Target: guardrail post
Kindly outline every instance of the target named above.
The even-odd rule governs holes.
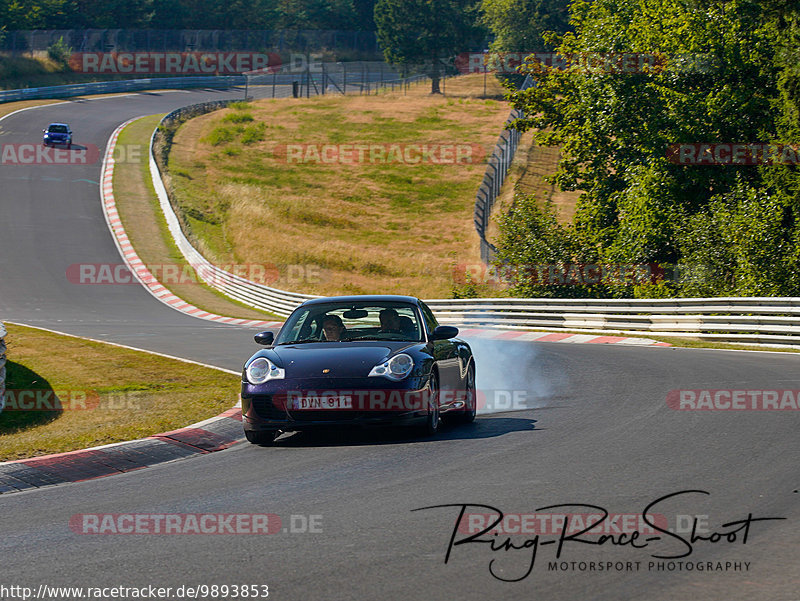
[[[2,412],[5,406],[6,367],[6,349],[5,338],[7,334],[4,324],[0,321],[0,412]]]

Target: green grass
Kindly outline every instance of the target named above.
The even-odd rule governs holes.
[[[7,388],[16,399],[17,391],[46,391],[56,396],[55,410],[6,410],[0,413],[0,462],[74,450],[148,436],[182,427],[218,414],[234,406],[237,400],[239,377],[206,367],[114,346],[7,323]]]

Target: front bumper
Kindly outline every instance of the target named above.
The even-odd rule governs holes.
[[[252,431],[276,430],[289,431],[309,429],[353,426],[357,427],[413,425],[425,420],[428,412],[427,379],[412,377],[399,383],[380,378],[366,378],[343,380],[313,378],[297,381],[275,380],[262,385],[254,385],[242,381],[242,412],[244,429]],[[295,403],[297,399],[310,396],[325,398],[345,396],[352,398],[352,409],[297,409]]]

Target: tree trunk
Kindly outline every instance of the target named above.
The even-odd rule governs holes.
[[[433,58],[430,75],[431,81],[431,94],[439,94],[441,93],[439,85],[440,81],[438,59],[434,56]]]

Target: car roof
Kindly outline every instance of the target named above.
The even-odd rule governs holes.
[[[399,295],[351,295],[347,296],[324,297],[308,300],[302,303],[301,306],[306,306],[331,302],[377,302],[401,302],[418,305],[420,300],[415,297]]]
[[[57,122],[52,122],[54,123],[50,123],[48,127],[51,126],[57,125],[58,126],[67,126],[68,128],[68,124],[67,123]]]

